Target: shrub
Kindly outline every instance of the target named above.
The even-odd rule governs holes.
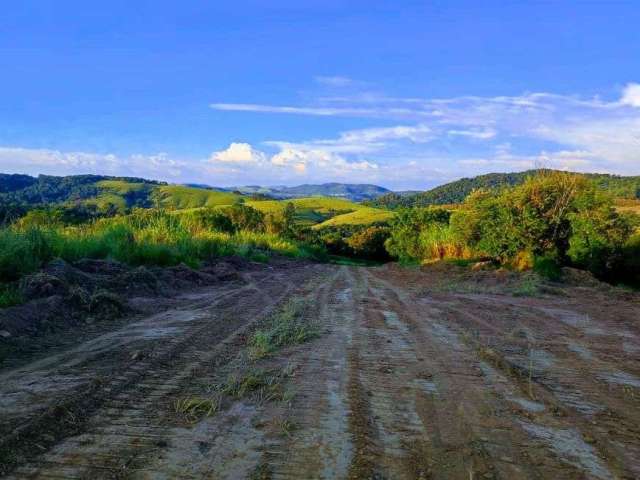
[[[375,260],[384,260],[388,258],[388,254],[385,247],[385,242],[389,236],[389,228],[377,226],[372,226],[359,231],[350,236],[345,242],[351,249],[355,256]]]

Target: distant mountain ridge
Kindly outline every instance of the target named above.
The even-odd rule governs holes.
[[[351,184],[332,182],[333,183],[313,184],[305,184],[291,187],[285,186],[279,186],[267,187],[252,185],[235,187],[228,189],[245,194],[259,194],[271,196],[276,199],[299,198],[314,196],[318,196],[337,197],[359,202],[361,201],[374,199],[380,196],[392,192],[388,189],[372,184]]]

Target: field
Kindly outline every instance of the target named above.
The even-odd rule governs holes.
[[[269,265],[232,259],[217,261],[196,272],[184,267],[142,271],[94,261],[47,269],[51,286],[56,276],[71,289],[101,284],[121,300],[120,316],[92,313],[93,322],[76,321],[35,337],[20,331],[31,305],[1,311],[5,360],[0,368],[0,472],[16,478],[382,478],[405,479],[428,478],[637,478],[640,474],[640,361],[640,296],[602,283],[583,273],[567,271],[564,283],[548,282],[531,273],[471,269],[444,262],[421,268],[340,266],[274,258]],[[37,305],[51,305],[39,314],[63,307],[46,294]]]
[[[276,201],[249,201],[244,204],[266,213],[282,212],[289,202],[296,207],[296,218],[300,224],[313,227],[317,229],[330,226],[353,225],[365,225],[380,222],[385,222],[391,219],[394,214],[387,210],[368,207],[361,204],[338,198],[322,197],[311,197]]]
[[[213,207],[223,205],[230,205],[236,202],[241,196],[232,193],[198,188],[171,185],[158,187],[154,193],[160,206],[171,209],[186,209],[204,207]]]
[[[616,209],[621,212],[631,212],[640,215],[640,199],[616,199]]]

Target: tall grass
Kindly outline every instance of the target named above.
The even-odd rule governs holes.
[[[235,234],[215,231],[205,225],[192,215],[177,215],[154,209],[136,211],[130,215],[98,220],[81,226],[20,226],[0,230],[0,281],[14,281],[24,275],[35,271],[53,258],[61,258],[67,261],[74,261],[84,258],[104,259],[111,258],[132,265],[147,265],[168,266],[183,263],[196,268],[202,261],[226,255],[239,255],[247,257],[263,258],[266,253],[274,252],[292,257],[311,257],[319,253],[300,243],[269,234],[242,231]]]

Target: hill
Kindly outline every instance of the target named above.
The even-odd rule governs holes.
[[[469,178],[464,178],[435,188],[427,191],[408,195],[401,193],[390,192],[366,203],[370,206],[381,208],[390,208],[453,204],[462,202],[475,189],[492,189],[521,184],[530,176],[540,172],[540,170],[529,170],[529,171],[509,173],[492,173]],[[584,174],[602,188],[612,193],[615,197],[632,199],[640,197],[640,176],[631,176],[627,177],[605,174]]]
[[[228,190],[235,190],[245,194],[263,194],[278,199],[288,199],[310,197],[315,196],[344,198],[356,202],[367,200],[371,200],[385,194],[390,193],[390,190],[376,185],[368,184],[323,183],[325,184],[306,184],[292,187],[282,186],[267,187],[254,185],[235,187]]]
[[[292,203],[296,209],[296,220],[300,224],[318,227],[343,224],[358,225],[383,221],[379,211],[387,215],[385,220],[389,218],[391,212],[373,208],[342,198],[316,196],[316,197],[297,198],[286,200],[246,201],[245,204],[266,213],[282,212],[288,203]]]
[[[129,177],[114,177],[95,175],[57,176],[41,175],[37,177],[32,177],[25,175],[0,174],[0,202],[31,206],[84,202],[103,205],[112,201],[117,205],[136,206],[145,206],[148,202],[149,196],[154,189],[167,183]]]

